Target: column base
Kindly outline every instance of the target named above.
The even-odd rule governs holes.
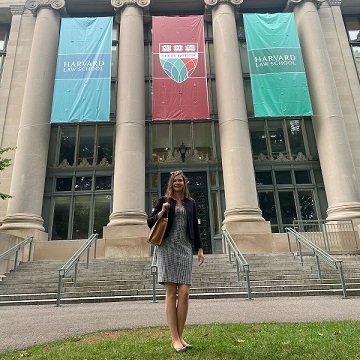
[[[1,225],[0,230],[19,230],[26,229],[24,230],[32,229],[39,230],[45,232],[43,225],[43,221],[42,217],[34,214],[24,213],[16,213],[5,216],[2,222],[2,227]]]
[[[360,203],[358,202],[346,202],[348,203],[344,203],[333,205],[328,207],[327,211],[327,215],[328,215],[326,220],[352,220],[356,219],[360,220]]]
[[[147,241],[149,229],[146,224],[138,225],[127,225],[109,226],[103,228],[103,235],[105,251],[104,256],[107,258],[118,258],[141,257],[146,257],[150,256],[150,246]]]
[[[225,210],[224,216],[225,216],[224,224],[231,222],[257,222],[255,223],[261,222],[265,222],[264,218],[262,217],[262,213],[260,209],[258,208],[231,208],[233,209],[229,209]]]
[[[262,253],[269,253],[273,252],[273,235],[271,232],[271,226],[270,222],[264,220],[261,222],[230,222],[224,223],[223,228],[227,230],[237,245],[241,253],[247,254]],[[282,241],[282,248],[285,248],[286,242]],[[284,234],[284,239],[287,239],[286,234]],[[227,248],[226,243],[225,243],[223,248]]]
[[[114,212],[109,216],[110,221],[107,227],[116,226],[139,225],[146,225],[147,217],[148,217],[146,213],[145,212],[135,211],[124,211],[122,212]]]

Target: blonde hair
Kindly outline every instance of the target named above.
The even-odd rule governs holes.
[[[167,201],[173,196],[174,192],[173,187],[173,183],[176,176],[181,175],[183,179],[184,185],[181,196],[183,200],[184,199],[186,198],[191,199],[191,197],[188,184],[188,180],[186,176],[184,174],[182,170],[178,170],[170,173],[171,175],[168,181],[166,193],[165,192],[165,197]]]

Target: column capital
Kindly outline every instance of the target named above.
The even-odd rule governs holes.
[[[322,4],[323,2],[324,4],[325,0],[288,0],[285,10],[287,12],[292,12],[295,6],[305,2],[311,2],[315,5],[318,10]]]
[[[330,6],[340,6],[342,2],[342,0],[329,0]]]
[[[243,2],[243,0],[204,0],[205,3],[207,8],[211,8],[210,9],[217,6],[218,5],[223,3],[228,4],[235,6],[240,6]]]
[[[111,4],[114,8],[117,13],[124,7],[129,6],[137,6],[143,9],[144,10],[148,8],[150,4],[150,0],[111,0]]]
[[[25,8],[24,5],[10,5],[10,10],[13,16],[14,15],[22,15],[24,11]]]
[[[66,15],[65,0],[27,0],[25,4],[25,8],[29,10],[33,13],[34,16],[36,16],[38,12],[41,8],[49,8],[59,12],[61,16],[65,16]]]

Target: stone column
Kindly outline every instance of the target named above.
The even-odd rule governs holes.
[[[3,221],[2,230],[16,230],[20,233],[23,229],[28,235],[30,229],[44,232],[43,221],[41,216],[50,132],[50,119],[58,46],[60,20],[59,11],[65,12],[65,0],[38,1],[28,0],[25,5],[27,9],[31,10],[36,17],[32,46],[25,85],[13,170],[10,193],[13,197],[9,202],[6,216]]]
[[[11,85],[13,78],[13,74],[15,61],[15,57],[17,49],[18,43],[21,20],[24,9],[24,5],[10,5],[10,10],[12,14],[11,26],[7,48],[6,58],[6,62],[3,71],[3,76],[1,80],[1,90],[2,88],[0,99],[0,146],[2,147],[9,146],[5,139],[3,139],[3,134],[5,123],[5,119],[10,91]]]
[[[224,184],[226,203],[224,226],[228,228],[231,226],[232,231],[237,233],[250,232],[270,232],[270,224],[264,221],[258,204],[248,123],[240,55],[236,28],[234,6],[240,5],[243,0],[205,0],[207,8],[212,10],[212,16],[214,47],[217,98]]]
[[[360,219],[360,191],[348,138],[345,127],[344,118],[328,53],[317,8],[321,5],[322,1],[300,0],[288,0],[288,11],[293,9],[296,20],[303,56],[314,114],[312,118],[328,203],[327,215],[329,220],[346,219]]]
[[[14,145],[15,141],[12,136],[17,136],[17,132],[11,136],[6,131],[6,118],[12,117],[13,114],[11,110],[11,94],[13,98],[17,98],[16,90],[19,86],[19,82],[14,79],[15,59],[18,48],[19,40],[19,36],[24,5],[10,5],[10,10],[12,15],[10,32],[6,52],[6,59],[3,70],[0,87],[0,147],[2,148]],[[1,171],[0,192],[9,194],[10,190],[12,168],[11,167]],[[0,201],[0,225],[1,227],[3,217],[6,215],[8,201]],[[11,151],[5,155],[11,159],[15,152]],[[15,115],[17,119],[19,118]]]
[[[118,83],[116,129],[115,161],[114,178],[113,209],[108,226],[104,230],[104,237],[106,241],[106,257],[121,256],[148,256],[149,248],[146,241],[148,232],[146,223],[147,215],[144,210],[145,206],[145,86],[143,22],[144,10],[150,5],[150,0],[112,0],[111,2],[120,18],[120,31],[119,46]]]

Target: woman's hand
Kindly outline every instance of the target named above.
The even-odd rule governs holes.
[[[170,206],[170,203],[169,202],[165,202],[164,204],[163,202],[162,209],[158,214],[158,219],[160,219],[168,210]]]
[[[198,263],[200,267],[204,262],[204,259],[203,250],[204,249],[200,248],[198,250]]]

